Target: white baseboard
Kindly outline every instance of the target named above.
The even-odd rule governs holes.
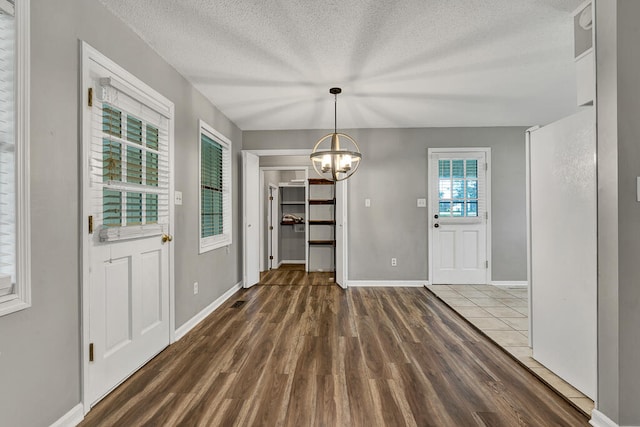
[[[279,266],[281,266],[283,264],[306,264],[306,261],[304,260],[282,260],[281,262],[280,260]]]
[[[528,286],[528,282],[526,281],[493,281],[492,280],[491,285],[498,286],[524,286],[524,287]]]
[[[175,331],[175,340],[178,341],[216,309],[240,289],[242,288],[242,282],[239,282],[210,304],[186,322]]]
[[[592,426],[597,427],[621,427],[616,423],[610,419],[604,414],[596,409],[593,409],[591,416],[591,420],[589,422]]]
[[[84,418],[84,414],[83,407],[82,403],[79,403],[75,406],[60,418],[49,427],[74,427],[78,425]]]
[[[424,280],[401,281],[393,280],[348,280],[347,283],[348,287],[423,287],[428,285],[428,281]]]

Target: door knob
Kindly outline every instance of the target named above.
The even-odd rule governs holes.
[[[439,228],[439,224],[437,223],[435,223],[434,226],[434,228]]]
[[[173,238],[172,236],[167,234],[163,234],[161,239],[162,241],[162,243],[170,242],[174,239]]]
[[[434,216],[435,219],[438,219],[439,217],[438,213],[437,215],[436,213]]]

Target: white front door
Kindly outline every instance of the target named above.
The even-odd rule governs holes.
[[[255,154],[244,151],[242,152],[243,160],[243,249],[243,280],[245,289],[259,283],[260,277],[260,248],[259,244],[260,240],[260,194],[259,157]]]
[[[170,343],[170,243],[171,210],[169,205],[171,186],[170,154],[173,104],[88,46],[83,45],[83,88],[87,98],[83,108],[83,209],[90,221],[83,233],[85,297],[83,301],[85,340],[89,339],[85,384],[85,402],[91,406]]]
[[[489,190],[488,185],[488,161],[489,149],[450,150],[429,149],[429,175],[430,249],[430,260],[431,284],[487,284],[489,270],[487,228]]]

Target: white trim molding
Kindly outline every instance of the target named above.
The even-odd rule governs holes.
[[[494,286],[503,287],[514,286],[523,287],[527,287],[529,282],[525,281],[491,281],[490,284]]]
[[[15,153],[15,210],[14,214],[15,226],[15,264],[16,282],[12,294],[7,295],[0,298],[0,316],[31,307],[31,258],[30,195],[30,65],[30,14],[31,2],[26,0],[16,2],[14,7],[15,25],[14,91],[15,103],[14,117]]]
[[[182,338],[190,331],[201,322],[234,294],[242,288],[242,282],[238,282],[221,296],[215,300],[209,305],[202,310],[181,326],[175,330],[175,336],[176,342]]]
[[[596,409],[593,409],[589,423],[590,424],[595,427],[621,427],[616,423],[609,418],[604,414]]]
[[[84,418],[83,403],[79,403],[75,406],[51,425],[50,427],[74,427],[78,425]]]
[[[428,281],[424,280],[348,280],[346,284],[350,287],[423,287],[428,285]]]

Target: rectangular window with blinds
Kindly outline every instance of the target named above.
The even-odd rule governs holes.
[[[29,1],[0,0],[0,316],[30,307],[30,288],[29,189],[28,162],[27,154],[29,150],[29,107],[28,90],[29,50],[29,35],[27,30],[29,18]]]
[[[108,78],[100,78],[95,82],[96,96],[92,109],[95,132],[92,141],[92,202],[101,208],[94,210],[99,214],[93,224],[98,227],[100,241],[112,241],[167,233],[169,224],[169,171],[168,118],[141,103],[121,90]]]
[[[231,141],[204,122],[200,121],[200,159],[200,253],[231,244],[231,219],[232,215],[231,206]]]
[[[439,212],[440,217],[478,217],[478,159],[441,159],[438,164]]]

